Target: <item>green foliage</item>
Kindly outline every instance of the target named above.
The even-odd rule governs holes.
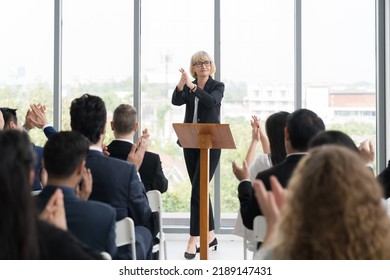
[[[244,97],[247,95],[247,84],[244,82],[225,81],[224,103],[229,102],[242,102]]]
[[[336,123],[327,125],[326,128],[328,130],[338,130],[343,132],[350,136],[355,142],[357,144],[359,144],[362,140],[367,139],[375,139],[376,137],[376,131],[375,124],[370,123],[366,122],[359,122],[355,120],[350,120],[350,121],[342,123]]]

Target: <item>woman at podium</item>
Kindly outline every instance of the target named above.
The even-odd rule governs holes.
[[[199,51],[192,55],[190,63],[189,74],[196,80],[192,80],[184,69],[180,68],[181,77],[172,95],[172,104],[177,106],[186,105],[184,123],[220,123],[220,113],[221,103],[224,92],[224,84],[213,79],[212,76],[215,72],[216,68],[210,55],[204,51]],[[199,215],[200,195],[200,149],[183,148],[183,152],[187,170],[192,186],[190,212],[190,235],[184,257],[187,259],[194,259],[198,250],[197,245],[198,237],[200,233]],[[214,223],[213,212],[210,197],[209,199],[209,230],[208,238],[209,246],[216,250],[218,242],[214,234]],[[221,149],[210,149],[209,158],[209,181],[211,181],[220,158],[221,153]]]

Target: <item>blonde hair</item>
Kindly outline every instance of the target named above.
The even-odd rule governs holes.
[[[207,52],[203,51],[198,51],[192,55],[190,62],[190,70],[189,68],[192,77],[196,79],[197,77],[194,64],[199,61],[209,61],[211,62],[210,69],[210,76],[211,76],[215,73],[216,69],[214,62],[210,55]]]
[[[372,171],[362,161],[356,153],[344,147],[329,145],[325,145],[320,147],[312,149],[308,155],[300,161],[289,182],[284,205],[281,211],[281,217],[279,227],[279,240],[275,247],[275,257],[279,259],[390,259],[390,221],[382,202],[382,190],[376,181]]]

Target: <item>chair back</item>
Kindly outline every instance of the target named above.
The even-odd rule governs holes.
[[[131,249],[133,260],[136,260],[135,232],[135,228],[133,220],[129,217],[128,217],[116,222],[116,227],[115,231],[116,235],[116,243],[117,247],[118,247],[129,244],[131,245]]]
[[[146,193],[147,195],[148,201],[152,212],[158,212],[159,230],[157,236],[159,239],[159,243],[157,247],[156,244],[153,248],[153,253],[159,251],[159,258],[160,260],[165,259],[167,259],[167,255],[166,244],[165,235],[163,231],[162,214],[162,199],[161,192],[158,190],[151,190]]]
[[[261,215],[259,215],[255,217],[253,224],[253,237],[256,242],[263,242],[264,240],[265,235],[267,226],[265,217]]]
[[[104,251],[100,252],[101,255],[104,260],[112,260],[112,258],[110,254],[107,252]]]

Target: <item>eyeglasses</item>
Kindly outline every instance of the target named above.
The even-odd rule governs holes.
[[[201,68],[203,65],[207,67],[209,67],[211,65],[211,61],[207,61],[201,62],[203,61],[200,61],[196,62],[192,65],[195,66],[198,68]]]

